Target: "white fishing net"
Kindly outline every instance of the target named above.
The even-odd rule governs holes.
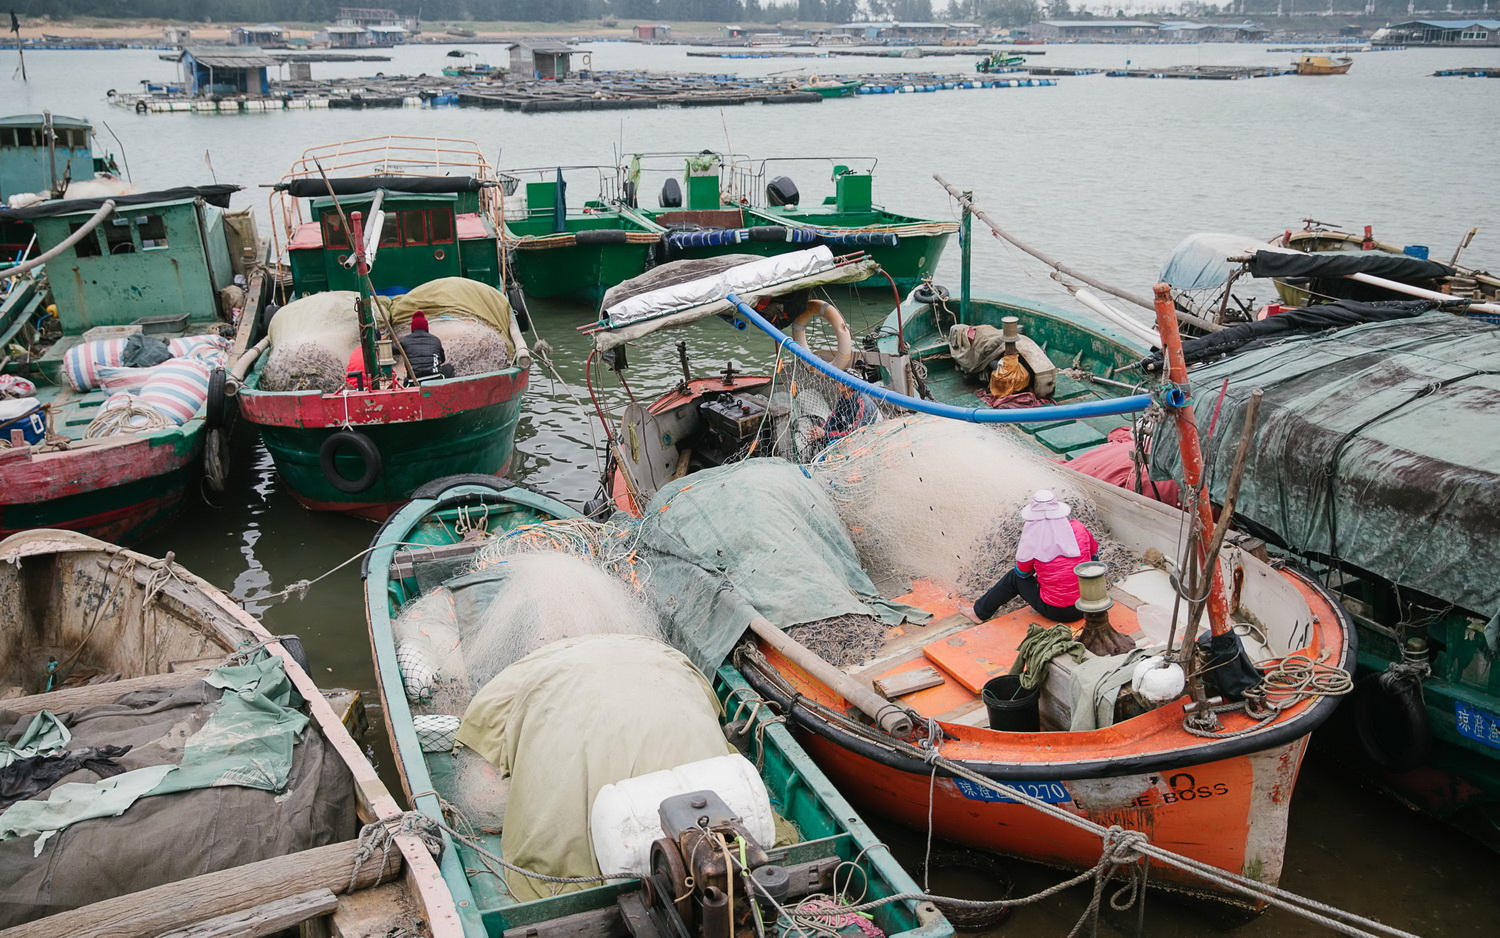
[[[267,391],[319,390],[329,393],[337,392],[344,384],[348,358],[360,342],[357,307],[358,294],[351,291],[333,291],[311,295],[287,304],[275,313],[267,329],[271,342],[260,378],[260,388]]]
[[[984,593],[1012,565],[1023,522],[1018,513],[1036,489],[1049,489],[1072,507],[1072,517],[1082,522],[1101,544],[1101,560],[1110,565],[1113,580],[1134,569],[1135,559],[1116,541],[1092,500],[1062,467],[1029,450],[1018,430],[965,423],[937,417],[909,415],[866,427],[824,453],[807,467],[830,493],[865,565],[875,580],[925,578],[972,598]]]

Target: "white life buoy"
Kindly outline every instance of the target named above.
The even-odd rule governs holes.
[[[840,370],[846,370],[853,362],[853,347],[852,334],[845,320],[839,311],[833,304],[818,299],[808,299],[804,312],[795,319],[789,330],[790,336],[797,344],[807,347],[806,336],[806,328],[809,321],[817,316],[821,316],[828,322],[834,333],[836,341],[836,351],[831,364]]]

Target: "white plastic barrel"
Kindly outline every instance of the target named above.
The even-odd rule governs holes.
[[[590,835],[599,869],[606,873],[625,872],[640,876],[648,874],[651,844],[664,836],[658,813],[659,804],[668,797],[703,790],[713,790],[743,822],[745,829],[763,846],[769,848],[775,841],[775,823],[767,789],[752,764],[737,752],[632,778],[600,788],[590,812]]]

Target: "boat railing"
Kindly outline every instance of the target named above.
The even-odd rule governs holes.
[[[298,228],[306,222],[301,199],[285,193],[284,186],[294,180],[376,175],[405,176],[468,176],[496,184],[479,192],[481,209],[497,231],[503,230],[504,198],[517,190],[519,178],[497,172],[474,141],[456,138],[385,135],[311,147],[305,150],[271,190],[268,203],[271,222],[271,257],[280,272],[285,266],[285,253]]]
[[[735,199],[757,208],[766,206],[765,187],[767,180],[784,171],[782,164],[801,163],[827,164],[830,180],[834,175],[833,170],[839,166],[849,167],[858,172],[873,174],[878,164],[878,157],[853,157],[793,156],[760,158],[739,161],[732,167],[724,167],[728,178],[727,190]]]

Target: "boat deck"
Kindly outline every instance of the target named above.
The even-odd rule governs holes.
[[[936,587],[933,583],[918,581],[910,592],[892,599],[922,608],[934,617],[925,625],[904,624],[890,629],[887,647],[873,660],[848,672],[861,679],[875,680],[931,666],[944,679],[942,684],[901,696],[900,702],[921,714],[951,723],[987,728],[988,711],[978,696],[989,679],[1008,673],[1016,657],[1016,651],[1032,624],[1050,627],[1056,624],[1026,606],[979,624],[973,617],[968,602]],[[1112,626],[1142,649],[1165,650],[1174,600],[1179,604],[1179,616],[1186,616],[1186,604],[1178,600],[1165,572],[1143,564],[1109,592],[1117,604],[1108,611]],[[1040,708],[1043,730],[1065,730],[1071,714],[1070,677],[1074,662],[1066,656],[1059,656],[1048,669],[1052,677],[1044,684]],[[1257,631],[1242,622],[1237,629],[1252,659],[1260,661],[1273,655]]]
[[[1132,424],[1131,415],[1116,415],[1015,425],[1017,431],[1025,434],[1039,447],[1065,459],[1105,443],[1109,432]],[[961,404],[967,398],[970,406],[983,406],[986,402],[975,393],[986,388],[966,378],[957,368],[952,367],[947,342],[911,349],[913,359],[928,365],[927,383],[933,399]],[[1066,375],[1059,369],[1054,404],[1063,405],[1113,399],[1117,394],[1103,393],[1099,387]],[[933,367],[938,360],[943,364]]]

